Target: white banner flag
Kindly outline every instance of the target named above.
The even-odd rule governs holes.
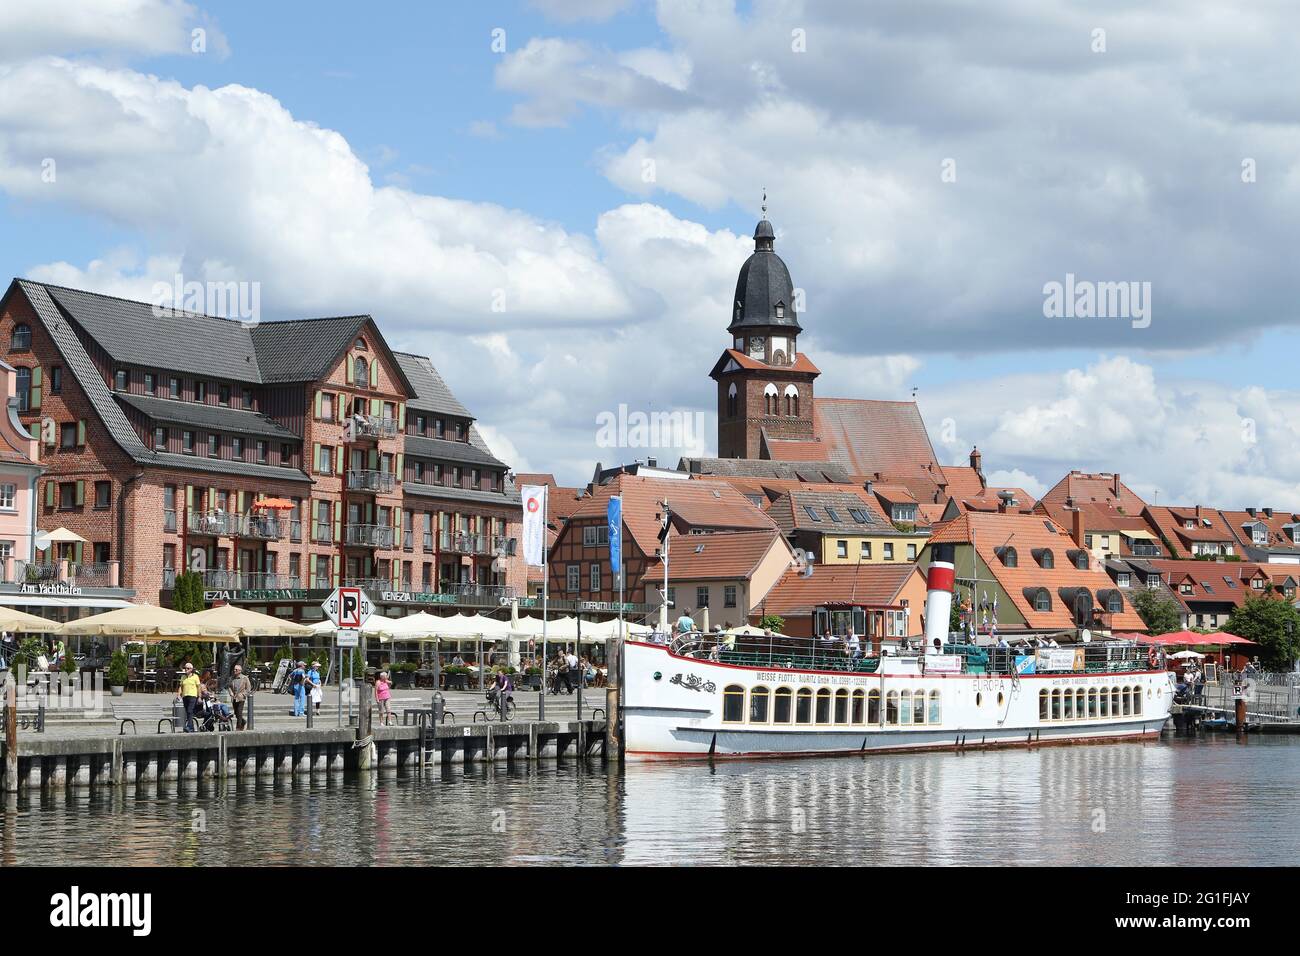
[[[543,568],[546,537],[547,485],[526,485],[521,488],[523,512],[523,554],[526,565]]]

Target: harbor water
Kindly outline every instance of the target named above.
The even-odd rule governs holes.
[[[1131,865],[1290,865],[1300,856],[1300,739],[1258,736],[1242,746],[1226,735],[1197,739],[980,752],[788,760],[634,764],[619,772],[595,762],[437,769],[424,775],[384,771],[367,780],[319,773],[309,779],[151,785],[10,796],[0,815],[0,865],[272,865],[556,864]]]

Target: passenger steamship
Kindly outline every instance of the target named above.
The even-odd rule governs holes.
[[[951,545],[938,545],[927,576],[926,643],[921,651],[892,653],[875,646],[861,659],[819,650],[817,638],[739,637],[732,643],[704,634],[679,635],[667,645],[636,641],[625,644],[624,743],[629,759],[837,754],[1062,743],[1157,736],[1169,715],[1173,691],[1171,680],[1142,647],[1128,641],[1100,640],[1037,650],[1032,656],[1004,649],[948,643],[954,571]]]

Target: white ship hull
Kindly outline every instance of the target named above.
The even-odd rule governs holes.
[[[924,674],[914,658],[884,659],[881,673],[871,674],[736,666],[673,654],[664,646],[630,642],[626,645],[624,711],[626,753],[629,759],[792,756],[1044,744],[1156,737],[1167,719],[1173,692],[1167,673],[1159,670],[1110,673],[1049,673],[1022,675]]]

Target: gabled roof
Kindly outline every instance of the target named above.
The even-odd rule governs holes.
[[[760,456],[779,461],[810,462],[821,462],[826,460],[827,448],[818,440],[771,439],[764,428],[760,434]]]
[[[880,564],[834,565],[817,565],[811,577],[805,577],[793,569],[787,572],[761,602],[762,613],[787,617],[808,615],[818,606],[833,602],[852,602],[880,607],[895,606],[910,577],[922,575],[915,564]]]
[[[1242,605],[1251,596],[1259,596],[1261,592],[1251,587],[1250,580],[1260,578],[1267,582],[1271,579],[1262,566],[1249,562],[1234,561],[1154,559],[1147,562],[1155,569],[1159,571],[1178,601],[1191,610],[1197,610],[1194,606],[1204,603]],[[1190,593],[1184,593],[1181,586],[1185,583],[1191,587]]]
[[[791,552],[775,528],[756,531],[726,532],[697,535],[673,533],[669,542],[669,585],[676,581],[705,580],[748,580],[774,546],[783,549],[789,557]],[[644,576],[647,582],[662,584],[662,565],[648,565]]]
[[[1118,473],[1085,473],[1072,470],[1040,499],[1049,505],[1051,509],[1058,509],[1065,506],[1067,498],[1072,498],[1075,504],[1086,502],[1100,502],[1108,504],[1130,515],[1139,515],[1147,504],[1121,481]]]
[[[1038,514],[968,512],[940,526],[930,538],[933,543],[973,543],[978,555],[1032,629],[1069,628],[1073,626],[1073,610],[1069,598],[1080,588],[1088,589],[1095,607],[1105,607],[1098,596],[1099,592],[1113,590],[1113,583],[1103,568],[1090,560],[1088,570],[1078,569],[1068,558],[1068,552],[1076,549],[1076,544],[1061,526]],[[1111,616],[1111,627],[1118,631],[1145,631],[1146,626],[1125,598],[1123,610]],[[1038,611],[1032,598],[1038,589],[1046,589],[1051,602],[1049,611]],[[1007,547],[1016,549],[1017,567],[1008,567],[1002,562]],[[1045,549],[1053,552],[1053,568],[1041,567],[1038,558]]]
[[[1190,551],[1191,544],[1195,542],[1215,543],[1222,542],[1237,544],[1237,537],[1218,511],[1207,507],[1201,507],[1198,515],[1196,506],[1149,506],[1145,512],[1145,517],[1173,544],[1183,551]],[[1193,528],[1184,528],[1184,523],[1189,521],[1195,524]]]
[[[680,531],[695,529],[705,531],[774,530],[775,523],[727,483],[719,481],[683,481],[621,474],[606,484],[595,488],[593,494],[583,499],[571,515],[571,521],[605,516],[609,497],[622,494],[624,523],[629,534],[644,554],[653,555],[658,547],[660,501],[667,498],[675,527]]]
[[[1284,511],[1274,511],[1271,515],[1258,508],[1253,515],[1246,511],[1221,511],[1224,520],[1234,532],[1239,543],[1243,549],[1294,554],[1300,551],[1300,547],[1293,539],[1289,530],[1300,522],[1300,515]],[[1266,543],[1255,544],[1253,530],[1256,525],[1262,525],[1266,530]]]
[[[814,401],[814,434],[828,449],[828,459],[853,475],[870,476],[878,472],[895,480],[927,476],[931,487],[943,478],[916,402],[829,398],[817,397]]]
[[[395,355],[398,363],[413,387],[415,394],[407,403],[408,409],[472,418],[471,414],[453,394],[428,357],[397,351]]]
[[[892,524],[885,519],[874,502],[851,488],[833,491],[792,489],[780,495],[769,505],[767,512],[784,534],[791,534],[797,531],[813,531],[828,534],[867,534],[896,533]],[[865,521],[858,521],[853,512],[866,517]]]

